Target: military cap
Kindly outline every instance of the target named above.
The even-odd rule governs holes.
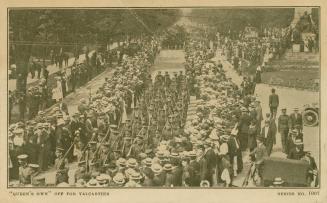
[[[28,155],[26,154],[20,154],[22,155],[18,155],[17,158],[21,160],[27,159],[28,157]]]

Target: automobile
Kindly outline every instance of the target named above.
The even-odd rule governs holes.
[[[313,104],[308,104],[304,105],[304,108],[302,112],[303,119],[303,123],[305,126],[312,127],[317,126],[319,122],[319,107],[318,103],[311,103]]]

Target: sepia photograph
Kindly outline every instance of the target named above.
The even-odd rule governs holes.
[[[320,7],[216,7],[86,8],[43,8],[13,7],[7,9],[8,28],[7,33],[8,54],[7,73],[8,116],[7,147],[7,188],[142,188],[146,189],[205,188],[225,189],[240,188],[244,189],[261,188],[320,188],[321,177],[320,98],[321,61]]]

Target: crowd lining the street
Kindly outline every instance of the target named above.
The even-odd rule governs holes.
[[[209,48],[205,39],[199,40],[190,39],[185,47],[185,75],[182,71],[171,76],[167,71],[164,75],[159,72],[152,80],[150,70],[156,56],[160,51],[160,42],[155,37],[141,43],[141,50],[131,56],[124,54],[119,65],[115,70],[112,78],[106,78],[103,85],[91,99],[82,98],[76,112],[70,113],[65,103],[60,103],[48,116],[41,111],[36,115],[35,119],[17,123],[9,126],[9,171],[10,179],[19,179],[19,184],[24,186],[31,185],[35,186],[54,185],[61,187],[227,187],[233,187],[233,180],[243,169],[243,153],[249,150],[250,157],[257,172],[258,186],[261,182],[264,159],[269,157],[276,142],[277,130],[282,136],[283,151],[289,159],[304,160],[310,164],[310,175],[308,175],[308,186],[317,172],[317,167],[310,152],[305,152],[303,146],[302,119],[296,108],[294,114],[287,116],[285,107],[281,109],[284,114],[276,118],[279,102],[278,96],[273,89],[269,99],[270,113],[263,115],[260,102],[254,95],[255,86],[245,80],[239,88],[231,79],[226,77],[222,64],[211,60],[213,53]],[[47,183],[41,173],[55,167],[56,171],[55,183]],[[196,107],[194,116],[188,114],[191,95],[203,102]],[[74,173],[73,182],[69,181],[68,171],[72,162],[78,162],[78,166]],[[277,176],[273,186],[281,186],[284,182]]]

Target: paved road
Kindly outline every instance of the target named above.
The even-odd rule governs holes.
[[[319,103],[319,92],[314,92],[302,90],[297,90],[292,88],[288,88],[280,87],[264,84],[257,84],[255,93],[261,102],[263,113],[269,112],[268,98],[272,88],[276,88],[276,92],[279,96],[280,100],[280,107],[285,107],[290,115],[295,107],[302,108],[306,104]],[[315,158],[318,159],[319,155],[319,150],[318,146],[319,140],[319,127],[308,127],[304,126],[304,136],[305,150],[310,150]],[[217,55],[216,60],[220,59],[223,63],[227,75],[234,81],[239,85],[242,81],[242,77],[237,74],[233,69],[230,63],[226,61]],[[274,148],[282,149],[281,148],[280,136],[277,136],[277,144]],[[280,108],[278,109],[277,118],[280,114]]]
[[[279,96],[280,100],[280,107],[277,113],[277,118],[280,114],[281,107],[287,108],[288,114],[292,113],[294,107],[302,108],[306,104],[319,103],[319,93],[302,90],[298,90],[290,88],[278,87],[265,84],[257,84],[255,93],[261,102],[264,116],[269,110],[269,96],[272,88],[276,88],[276,92]],[[304,136],[304,149],[311,151],[318,165],[320,161],[319,150],[319,127],[306,127],[305,125],[303,130]],[[234,70],[231,64],[222,57],[218,52],[216,55],[215,60],[220,60],[222,63],[227,76],[232,78],[232,79],[236,84],[240,85],[242,81],[242,77],[237,74]],[[286,157],[286,155],[280,151],[282,150],[281,143],[281,139],[279,134],[277,134],[276,139],[277,137],[276,144],[273,149],[271,156],[274,157]],[[243,172],[238,176],[234,182],[237,186],[241,185],[246,172],[249,168],[249,164],[245,163],[244,168]],[[243,156],[244,163],[248,161],[247,154],[249,153],[244,153]]]
[[[85,85],[79,88],[76,92],[71,94],[64,98],[64,102],[68,104],[68,109],[70,114],[71,114],[77,111],[77,107],[81,98],[89,98],[90,94],[94,95],[98,88],[103,85],[106,77],[112,77],[113,69],[108,69],[94,78]],[[154,65],[151,70],[153,78],[158,70],[163,72],[167,71],[171,74],[177,71],[184,70],[184,64],[183,66],[184,59],[184,55],[183,51],[179,50],[164,50],[158,55]],[[76,168],[76,163],[72,163],[70,166],[71,170],[70,169],[69,174],[70,178],[69,183],[73,184],[74,180],[73,179],[74,172]],[[54,177],[54,170],[49,170],[46,174],[42,174],[49,178]]]
[[[184,71],[185,55],[183,50],[162,50],[155,60],[154,66],[152,70],[152,79],[156,75],[158,71],[161,71],[163,75],[167,70],[170,75],[174,74],[172,73],[174,72],[178,72],[179,75],[179,71]]]
[[[153,66],[151,72],[152,77],[154,78],[158,71],[162,71],[163,75],[166,70],[171,74],[173,74],[173,72],[177,72],[185,69],[183,64],[184,60],[184,52],[181,50],[162,50],[157,57]],[[74,93],[71,94],[64,98],[64,102],[68,103],[68,109],[70,114],[77,111],[77,107],[81,98],[89,98],[90,92],[93,96],[98,89],[103,84],[106,77],[112,77],[112,69],[107,69],[102,73],[97,76],[90,81],[84,86],[80,88]]]

